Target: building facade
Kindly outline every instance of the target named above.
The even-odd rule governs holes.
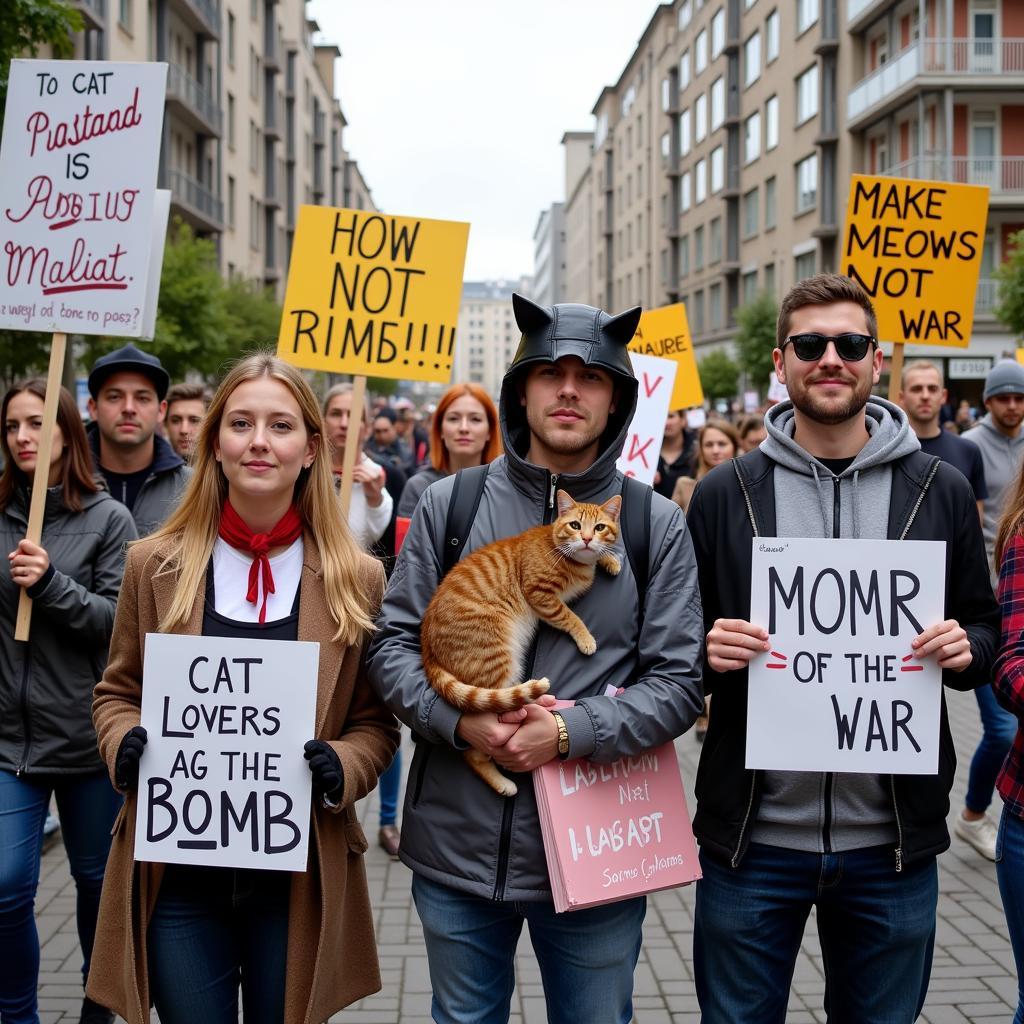
[[[531,294],[531,282],[528,277],[514,281],[506,280],[475,282],[464,282],[457,329],[452,383],[467,382],[479,384],[497,401],[502,379],[518,347],[521,336],[512,311],[511,296],[514,291],[527,294]]]
[[[540,213],[534,235],[534,254],[533,297],[536,302],[548,306],[566,301],[566,283],[565,279],[566,263],[566,236],[564,203],[556,202]]]

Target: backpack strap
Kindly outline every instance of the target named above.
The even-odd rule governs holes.
[[[446,517],[443,546],[440,555],[442,578],[460,559],[483,494],[488,470],[488,463],[457,471]]]
[[[639,623],[642,628],[645,611],[646,594],[650,573],[649,554],[651,531],[651,512],[653,489],[628,476],[624,476],[622,490],[622,506],[620,514],[625,551],[636,583],[639,613]]]

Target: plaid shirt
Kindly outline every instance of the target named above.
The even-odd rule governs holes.
[[[994,691],[998,702],[1018,718],[1018,731],[998,778],[998,789],[1009,810],[1019,817],[1024,817],[1024,536],[1016,535],[1004,552],[1000,568],[998,592],[1002,616],[1002,631],[1001,644],[995,667]]]

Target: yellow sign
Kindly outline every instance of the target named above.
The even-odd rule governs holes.
[[[959,347],[969,346],[988,207],[988,187],[878,176],[852,175],[841,265],[842,272],[857,281],[872,298],[878,318],[878,338],[887,341]]]
[[[678,303],[645,311],[628,350],[638,353],[670,359],[677,363],[675,382],[669,405],[671,411],[702,405],[704,401],[684,304]]]
[[[1016,361],[1019,363],[1024,364],[1024,348],[1016,348]]]
[[[331,372],[446,383],[450,379],[469,228],[467,223],[389,216],[372,212],[305,205],[300,207],[290,266],[277,351],[281,359],[301,367]]]

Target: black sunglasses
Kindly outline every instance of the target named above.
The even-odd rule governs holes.
[[[835,336],[828,336],[817,333],[805,333],[789,336],[783,344],[783,350],[786,344],[792,343],[797,358],[802,361],[817,361],[822,358],[830,341],[834,343],[838,355],[844,362],[858,362],[863,359],[870,349],[877,344],[877,340],[869,335],[846,333]]]

